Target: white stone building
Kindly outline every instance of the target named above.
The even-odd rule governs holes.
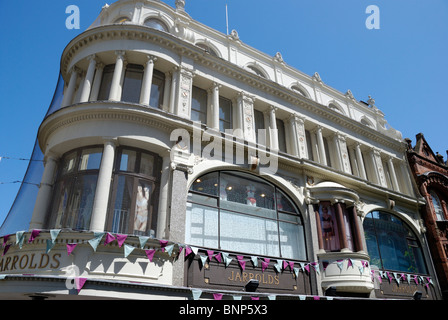
[[[234,30],[228,36],[193,20],[186,11],[185,1],[178,0],[175,9],[158,0],[145,1],[121,0],[105,6],[92,26],[68,44],[61,57],[61,77],[51,106],[39,129],[34,156],[43,159],[44,167],[33,161],[26,175],[38,176],[41,183],[37,194],[24,185],[1,229],[5,249],[0,265],[0,297],[18,299],[33,297],[56,299],[94,298],[168,299],[217,298],[249,297],[287,299],[337,296],[364,298],[412,298],[417,290],[427,299],[438,299],[440,295],[418,210],[422,202],[411,179],[405,156],[406,145],[399,131],[390,127],[372,97],[366,102],[357,101],[351,92],[342,93],[326,85],[317,73],[309,76],[286,64],[278,52],[273,58],[243,43]]]

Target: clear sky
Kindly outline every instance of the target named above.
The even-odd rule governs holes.
[[[344,93],[350,89],[357,100],[367,101],[369,94],[373,97],[389,124],[415,143],[415,134],[422,132],[434,151],[443,154],[445,158],[448,147],[446,123],[448,119],[448,102],[444,96],[448,91],[448,1],[443,0],[249,0],[186,0],[186,10],[192,18],[226,34],[225,4],[228,4],[229,28],[237,30],[242,41],[261,51],[273,56],[279,51],[286,63],[309,75],[318,72],[326,84]],[[106,0],[52,0],[40,1],[24,0],[14,1],[0,0],[0,101],[0,157],[30,158],[38,129],[51,101],[58,77],[61,53],[70,40],[88,28],[100,11]],[[20,184],[1,184],[23,179],[28,163],[24,161],[3,159],[0,163],[0,224],[4,219],[18,191]],[[74,4],[80,9],[80,30],[66,29],[66,7]],[[368,5],[375,5],[379,8],[380,29],[367,29],[366,22],[370,15],[365,12]],[[174,0],[160,0],[174,7]]]

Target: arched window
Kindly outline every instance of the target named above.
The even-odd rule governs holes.
[[[111,196],[109,207],[109,216],[107,230],[117,233],[140,235],[150,236],[155,234],[156,224],[156,218],[158,199],[158,188],[159,190],[161,159],[157,155],[143,150],[130,148],[119,148],[117,152]]]
[[[434,211],[436,215],[437,221],[444,221],[445,219],[441,202],[438,196],[434,191],[430,191],[430,195],[431,197],[434,210]]]
[[[248,70],[261,77],[266,78],[267,78],[265,74],[258,68],[252,65],[248,65],[247,68]]]
[[[374,128],[374,126],[372,122],[365,117],[362,117],[360,121],[362,124],[372,128]]]
[[[328,107],[333,110],[342,114],[345,114],[343,110],[340,106],[335,103],[330,103]]]
[[[217,57],[218,57],[218,54],[209,46],[203,43],[197,43],[196,46],[204,50],[205,52]]]
[[[305,90],[305,89],[302,88],[297,85],[294,85],[290,88],[295,92],[296,92],[305,97],[308,97],[308,95]]]
[[[306,260],[306,254],[304,230],[301,217],[299,212],[293,203],[280,189],[264,180],[252,175],[238,172],[221,171],[207,174],[195,180],[188,193],[186,232],[186,243],[193,245],[252,254],[287,258],[289,259]]]
[[[165,23],[158,19],[154,18],[150,18],[146,20],[145,19],[144,25],[151,28],[162,31],[167,32],[168,32],[168,28]]]
[[[391,214],[380,211],[371,211],[366,217],[363,224],[365,233],[365,237],[371,265],[383,270],[388,270],[414,273],[427,274],[427,268],[424,260],[421,246],[415,234],[402,220]]]
[[[89,230],[94,198],[102,155],[102,147],[88,147],[75,150],[67,153],[62,158],[56,183],[55,182],[52,210],[48,227],[51,228],[67,228],[77,230]]]

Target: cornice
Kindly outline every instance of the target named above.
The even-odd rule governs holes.
[[[134,40],[145,40],[154,42],[161,46],[178,53],[179,55],[188,57],[206,67],[224,75],[245,83],[256,89],[263,91],[285,101],[294,106],[307,111],[340,126],[353,131],[353,132],[387,147],[400,152],[404,152],[407,144],[403,141],[397,140],[364,125],[357,121],[330,109],[312,100],[295,93],[291,90],[273,81],[259,77],[241,67],[223,59],[209,55],[203,53],[202,49],[171,34],[139,25],[107,25],[89,29],[71,41],[64,50],[61,61],[61,72],[63,77],[67,78],[67,72],[72,60],[78,51],[94,42],[119,39]],[[301,113],[296,107],[292,112]]]

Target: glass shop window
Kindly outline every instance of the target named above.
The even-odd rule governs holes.
[[[367,214],[363,224],[368,252],[370,257],[370,264],[375,267],[381,270],[387,270],[426,274],[428,273],[423,254],[421,245],[415,233],[399,218],[391,214],[380,211],[373,211]]]
[[[304,229],[300,213],[290,198],[275,186],[255,176],[239,172],[222,171],[207,174],[195,180],[190,189],[187,205],[186,241],[190,245],[204,246],[224,250],[301,260],[306,260],[306,255]]]

